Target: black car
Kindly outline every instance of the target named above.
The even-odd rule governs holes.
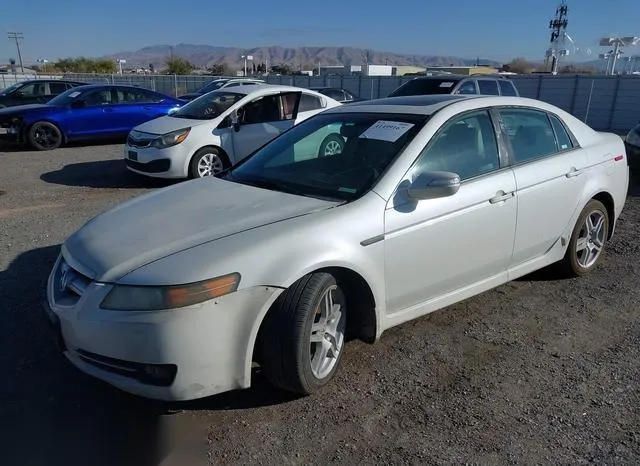
[[[74,87],[87,84],[85,83],[64,80],[48,79],[38,79],[34,80],[27,80],[18,82],[0,91],[0,108],[7,107],[30,104],[46,103],[54,97]]]
[[[625,139],[625,145],[628,163],[630,170],[636,174],[640,173],[640,123],[630,130]]]
[[[330,98],[342,103],[357,102],[365,100],[355,96],[348,91],[344,89],[340,88],[328,87],[312,87],[309,89],[323,94]]]
[[[491,95],[514,96],[519,96],[519,92],[511,80],[501,75],[473,75],[469,76],[463,75],[449,74],[447,75],[425,76],[417,77],[405,83],[391,93],[388,97],[422,95],[443,94]]]

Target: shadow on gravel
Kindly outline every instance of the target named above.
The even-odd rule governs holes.
[[[51,337],[49,323],[41,305],[46,298],[46,281],[59,251],[59,246],[48,246],[21,254],[0,273],[0,464],[28,466],[35,465],[140,465],[158,465],[168,454],[181,450],[194,453],[201,438],[203,443],[206,436],[205,427],[192,424],[189,417],[175,415],[176,410],[217,410],[246,409],[277,404],[295,399],[295,395],[290,395],[273,388],[257,373],[252,388],[191,402],[165,403],[135,397],[80,372],[57,351]]]
[[[105,161],[85,162],[65,165],[62,169],[42,174],[40,179],[48,183],[78,187],[103,188],[147,188],[164,187],[179,182],[179,180],[168,180],[145,177],[127,170],[123,160],[103,160]]]
[[[110,138],[97,140],[83,141],[72,141],[62,146],[61,148],[71,148],[88,147],[117,144],[119,143],[124,144],[126,137],[117,137],[115,138]],[[32,147],[27,144],[19,144],[4,142],[0,143],[0,152],[37,152]],[[51,151],[43,151],[47,153],[55,153],[56,149]]]

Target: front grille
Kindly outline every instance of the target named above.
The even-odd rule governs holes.
[[[122,360],[101,355],[81,349],[76,350],[78,355],[83,361],[100,369],[109,372],[135,379],[142,383],[157,386],[170,386],[173,382],[177,373],[177,366],[172,364],[147,364]]]
[[[70,306],[75,304],[85,292],[87,288],[91,283],[90,279],[71,267],[62,257],[53,277],[53,284],[54,299],[56,303],[65,306]]]
[[[143,163],[135,161],[129,159],[125,159],[127,165],[132,168],[139,171],[149,173],[159,173],[168,171],[170,169],[171,163],[170,159],[158,159],[147,163]]]
[[[151,139],[135,139],[130,136],[128,136],[127,140],[127,144],[132,147],[139,148],[145,148],[150,146],[152,141]]]

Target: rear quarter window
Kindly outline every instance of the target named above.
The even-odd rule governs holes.
[[[503,80],[498,82],[499,83],[501,95],[506,96],[516,96],[518,95],[515,87],[513,83],[510,81]]]

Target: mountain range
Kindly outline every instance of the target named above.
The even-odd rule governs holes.
[[[232,47],[221,47],[208,45],[178,44],[173,46],[169,45],[154,45],[142,48],[136,51],[124,51],[108,56],[109,58],[126,60],[126,67],[148,67],[151,63],[158,69],[162,68],[169,57],[180,57],[187,60],[197,67],[205,67],[219,63],[225,63],[232,67],[240,69],[245,64],[242,55],[253,55],[255,64],[266,63],[270,66],[285,63],[295,69],[310,69],[317,66],[346,65],[360,65],[366,63],[375,64],[428,66],[458,66],[471,65],[480,61],[480,63],[498,67],[500,63],[492,60],[465,58],[450,56],[428,55],[412,55],[349,47],[302,47],[292,48],[277,46],[266,46],[244,49]]]

